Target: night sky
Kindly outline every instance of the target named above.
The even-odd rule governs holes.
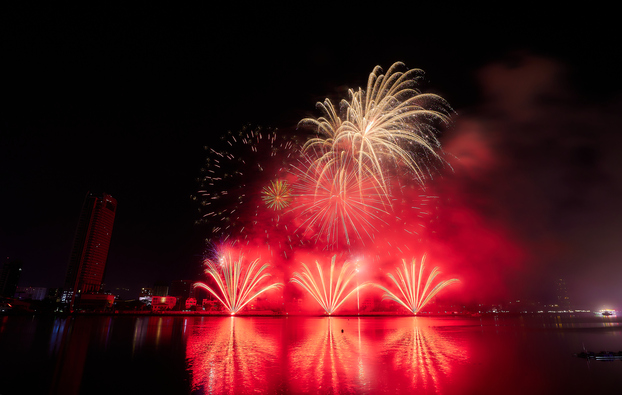
[[[314,104],[326,97],[342,99],[348,89],[363,86],[375,65],[387,68],[397,60],[427,73],[422,90],[442,95],[456,112],[453,122],[440,136],[454,170],[438,188],[458,201],[478,231],[500,234],[507,243],[511,260],[491,253],[486,265],[469,269],[472,277],[501,283],[509,298],[546,298],[556,277],[566,278],[573,302],[585,308],[622,307],[622,270],[620,189],[622,185],[621,125],[622,93],[617,22],[603,13],[587,12],[495,9],[409,8],[322,8],[320,3],[290,5],[290,9],[254,5],[196,9],[184,6],[163,8],[145,2],[142,6],[90,6],[64,7],[17,5],[4,11],[3,38],[2,129],[0,133],[1,187],[0,252],[6,257],[23,260],[22,286],[59,287],[63,282],[80,208],[87,191],[109,193],[119,201],[105,280],[107,289],[130,288],[129,296],[136,296],[139,287],[177,279],[200,279],[204,236],[195,225],[195,207],[190,198],[205,157],[203,146],[248,123],[292,132],[301,118],[319,115]]]

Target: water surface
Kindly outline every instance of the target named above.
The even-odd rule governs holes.
[[[438,394],[521,394],[580,393],[621,389],[622,383],[622,362],[590,362],[573,356],[584,348],[593,351],[622,351],[622,328],[618,318],[545,316],[499,317],[246,317],[186,316],[79,316],[59,318],[31,316],[2,316],[0,320],[0,394],[26,393],[99,394],[147,393],[152,394],[254,394],[265,393],[382,394],[405,393]]]

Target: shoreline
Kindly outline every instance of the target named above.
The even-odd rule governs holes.
[[[224,312],[186,311],[169,311],[163,312],[141,311],[90,312],[68,312],[60,313],[21,311],[7,311],[0,314],[0,316],[44,316],[57,317],[80,316],[149,316],[147,317],[170,316],[205,317],[272,317],[276,318],[299,317],[310,317],[327,318],[334,317],[357,318],[363,317],[367,318],[380,317],[433,317],[437,318],[442,317],[472,318],[493,317],[543,316],[587,316],[609,320],[616,319],[618,316],[599,316],[592,312],[572,312],[568,311],[562,312],[544,312],[512,313],[508,312],[494,313],[427,313],[415,315],[406,313],[396,312],[383,312],[363,313],[359,314],[353,313],[334,314],[330,315],[326,314],[292,313],[275,313],[270,311],[260,312],[245,312],[232,315]]]

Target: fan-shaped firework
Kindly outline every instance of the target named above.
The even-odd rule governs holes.
[[[199,202],[200,223],[208,225],[207,241],[227,241],[240,242],[248,244],[251,239],[258,243],[268,244],[269,247],[282,249],[292,245],[293,232],[284,232],[280,223],[284,214],[276,215],[274,210],[269,209],[262,199],[263,188],[273,180],[280,180],[281,186],[285,185],[290,161],[298,158],[299,148],[294,138],[279,134],[274,130],[247,126],[236,133],[229,133],[221,139],[220,145],[206,148],[208,155],[199,180],[200,187],[193,199]],[[279,242],[279,237],[286,233],[289,239]],[[266,243],[269,238],[271,243]]]
[[[373,285],[385,291],[382,299],[389,299],[398,303],[416,315],[434,296],[444,288],[453,283],[459,281],[456,279],[451,279],[440,282],[430,290],[430,288],[436,276],[441,273],[436,266],[428,276],[426,281],[422,288],[422,282],[425,263],[425,255],[421,260],[418,276],[416,270],[416,259],[411,260],[410,271],[405,260],[402,260],[403,264],[403,274],[398,266],[397,273],[399,281],[391,274],[387,274],[399,289],[399,295],[380,285],[375,284]]]
[[[207,267],[205,271],[216,283],[220,292],[217,292],[206,284],[199,282],[194,284],[194,288],[199,287],[206,290],[219,300],[230,313],[232,315],[239,311],[252,300],[266,291],[280,287],[284,284],[278,283],[274,283],[266,286],[260,283],[266,278],[271,276],[268,272],[261,274],[269,265],[264,263],[256,272],[255,270],[259,263],[259,259],[256,259],[249,263],[246,268],[243,268],[243,262],[244,258],[241,254],[236,258],[228,251],[219,256],[217,263],[210,260],[205,261]]]
[[[439,147],[435,128],[438,121],[449,122],[449,105],[438,95],[421,93],[414,87],[423,75],[422,70],[416,69],[404,71],[399,71],[404,65],[398,61],[390,67],[386,74],[379,74],[383,71],[378,65],[369,76],[366,90],[349,90],[350,101],[343,99],[340,104],[344,113],[343,119],[329,99],[317,105],[325,115],[317,119],[307,118],[302,120],[301,124],[309,124],[315,128],[319,136],[306,142],[304,149],[319,149],[323,154],[317,161],[324,163],[338,161],[344,151],[357,162],[359,178],[363,178],[363,173],[369,172],[372,178],[379,180],[381,188],[387,190],[387,177],[388,165],[411,170],[416,179],[422,182],[427,169],[426,158],[431,157],[441,159],[436,151]]]
[[[286,180],[277,179],[270,182],[270,185],[263,188],[262,194],[262,198],[268,208],[274,209],[276,211],[281,210],[289,206],[292,200],[292,188]]]
[[[345,294],[348,285],[357,272],[355,268],[349,262],[345,262],[342,266],[333,289],[333,280],[335,267],[336,255],[331,258],[331,264],[330,273],[328,281],[324,278],[323,270],[320,264],[317,260],[316,264],[320,282],[318,283],[310,269],[303,262],[302,264],[304,269],[301,273],[295,272],[290,282],[296,283],[302,286],[320,305],[330,316],[333,313],[353,294],[367,285],[366,283],[357,286]]]

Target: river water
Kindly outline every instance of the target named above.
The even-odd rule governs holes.
[[[250,394],[404,394],[573,394],[610,391],[619,392],[622,388],[622,362],[589,361],[572,355],[581,351],[622,351],[622,327],[620,318],[545,315],[504,317],[256,317],[188,316],[78,316],[58,318],[35,316],[0,316],[0,394]]]

